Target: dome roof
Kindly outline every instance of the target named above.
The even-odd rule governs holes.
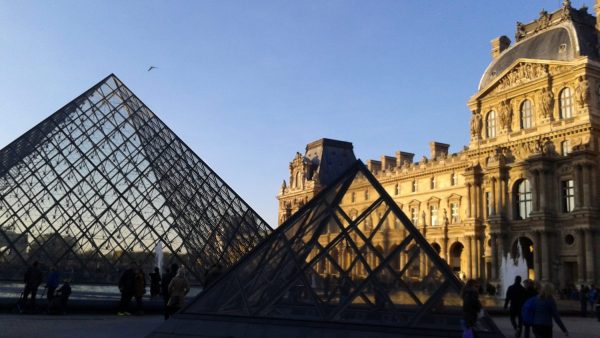
[[[567,20],[558,24],[526,37],[501,53],[498,57],[493,60],[484,73],[479,84],[479,90],[490,84],[494,79],[511,65],[518,59],[529,59],[555,61],[570,61],[582,56],[587,56],[594,59],[598,59],[596,30],[589,22],[583,23],[579,23],[571,20]]]

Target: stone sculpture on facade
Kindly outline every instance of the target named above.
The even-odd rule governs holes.
[[[505,130],[508,131],[512,130],[511,129],[512,121],[512,110],[511,103],[509,99],[508,99],[501,101],[499,110],[500,112],[500,117],[499,115],[501,127]]]
[[[547,119],[552,119],[553,115],[554,101],[554,95],[550,89],[542,88],[540,97],[541,101],[540,109],[541,115],[542,118]]]
[[[589,97],[589,84],[587,79],[582,76],[579,76],[577,84],[575,90],[575,98],[577,105],[578,109],[583,109],[588,101]]]
[[[482,117],[480,113],[474,113],[471,120],[471,136],[476,139],[480,139],[481,137],[482,123]]]

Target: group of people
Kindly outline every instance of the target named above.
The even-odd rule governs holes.
[[[568,336],[568,331],[558,314],[556,302],[554,298],[555,291],[554,286],[550,283],[540,284],[528,279],[522,282],[522,278],[516,275],[514,283],[507,290],[505,301],[504,308],[509,310],[511,323],[515,331],[515,337],[520,338],[522,333],[525,338],[530,338],[530,332],[533,332],[536,338],[543,338],[552,337],[553,325],[555,321],[563,333]]]
[[[150,278],[150,297],[153,298],[161,294],[164,301],[164,317],[167,319],[184,305],[184,298],[191,288],[185,274],[185,270],[176,264],[173,264],[166,269],[165,273],[161,276],[158,268],[155,268],[153,272],[149,274]],[[130,315],[129,308],[132,298],[136,299],[136,314],[143,315],[142,302],[143,297],[146,292],[146,281],[144,273],[142,269],[132,264],[130,268],[124,271],[119,280],[119,289],[121,293],[121,297],[117,314],[121,316]]]
[[[48,306],[46,311],[51,314],[61,314],[65,313],[68,300],[72,292],[69,280],[65,279],[62,286],[59,287],[60,283],[60,274],[55,268],[51,268],[46,280],[45,288]],[[39,261],[34,261],[32,265],[26,270],[24,277],[24,288],[22,296],[19,301],[22,312],[33,312],[37,311],[36,304],[36,300],[39,287],[43,280],[43,274],[39,266]]]
[[[590,310],[595,311],[598,321],[600,321],[600,290],[592,284],[593,285],[587,286],[582,284],[579,290],[579,297],[581,309],[581,317],[588,317],[588,305],[590,305]]]

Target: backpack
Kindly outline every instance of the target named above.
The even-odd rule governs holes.
[[[529,326],[533,325],[535,310],[536,301],[537,297],[530,297],[524,304],[522,308],[521,314],[522,316],[523,324]]]

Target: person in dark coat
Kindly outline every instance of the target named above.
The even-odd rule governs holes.
[[[59,274],[54,267],[53,267],[47,278],[46,282],[47,294],[47,298],[50,303],[51,301],[54,296],[56,288],[58,288],[60,281]]]
[[[569,335],[567,329],[561,320],[557,310],[557,306],[554,297],[554,288],[552,284],[548,283],[541,288],[539,295],[534,299],[535,305],[533,312],[533,331],[536,338],[552,338],[553,334],[553,319],[567,337]]]
[[[162,278],[162,293],[164,304],[164,316],[165,320],[169,318],[170,313],[169,312],[169,307],[168,305],[170,296],[169,289],[169,285],[171,281],[176,275],[179,268],[178,264],[173,263],[169,270],[168,268]]]
[[[523,285],[525,289],[525,302],[532,298],[536,297],[538,293],[537,290],[538,287],[535,282],[529,279],[523,280]],[[523,317],[523,306],[521,310],[521,315],[523,326],[523,338],[530,338],[531,327],[533,323],[526,322]]]
[[[30,294],[31,296],[30,305],[31,309],[35,309],[35,302],[38,288],[42,281],[42,273],[38,266],[39,265],[38,261],[34,261],[32,265],[27,270],[24,277],[24,281],[25,285],[23,293],[23,300],[27,306],[27,299]]]
[[[588,294],[589,290],[588,287],[582,284],[580,288],[579,296],[581,316],[583,317],[587,317],[587,310]]]
[[[479,312],[483,309],[479,299],[477,280],[471,279],[466,282],[461,293],[462,298],[463,302],[463,325],[465,331],[469,330],[473,331],[473,327],[474,327],[477,321]],[[473,334],[474,337],[474,331]]]
[[[135,271],[133,267],[126,269],[120,278],[118,286],[121,293],[121,298],[117,314],[121,316],[124,315],[131,315],[127,310],[128,310],[131,299],[134,295],[135,287]]]
[[[153,272],[149,274],[150,278],[150,284],[151,282],[150,289],[150,297],[153,298],[161,293],[161,279],[160,272],[158,267],[155,267],[154,272]]]
[[[142,303],[143,299],[143,295],[145,294],[146,281],[144,272],[143,272],[142,268],[138,268],[135,272],[134,279],[134,295],[136,302],[136,314],[139,315],[143,314]]]
[[[522,307],[525,302],[526,298],[526,292],[525,288],[521,284],[521,276],[516,276],[515,279],[514,284],[508,287],[505,300],[504,309],[506,310],[510,304],[510,320],[514,330],[515,330],[515,337],[520,338],[523,326],[522,319],[521,311]]]

